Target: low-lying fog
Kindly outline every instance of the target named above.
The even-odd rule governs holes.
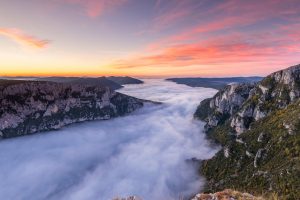
[[[200,178],[194,164],[185,161],[190,158],[207,159],[214,155],[216,149],[211,147],[202,132],[203,123],[193,120],[192,115],[200,101],[215,94],[217,90],[200,88],[193,88],[161,80],[146,80],[145,84],[139,85],[130,85],[120,90],[120,92],[141,98],[163,102],[163,105],[149,105],[127,116],[105,121],[86,122],[69,126],[57,131],[5,140],[0,141],[0,199],[25,200],[59,199],[68,200],[106,200],[122,196],[136,195],[146,200],[161,200],[178,199],[183,196],[190,195],[200,190],[204,180]]]

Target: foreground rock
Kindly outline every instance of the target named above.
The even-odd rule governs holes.
[[[190,200],[264,200],[264,199],[260,197],[256,197],[248,193],[242,193],[237,191],[226,189],[228,190],[225,190],[220,192],[205,194],[206,193],[198,194],[193,198]]]
[[[87,85],[60,83],[33,81],[6,81],[0,81],[0,137],[6,138],[29,134],[49,130],[58,129],[69,124],[91,120],[104,120],[124,115],[142,107],[144,101],[139,99],[115,92],[108,88],[91,85]]]
[[[226,189],[226,190],[214,193],[204,193],[198,194],[190,200],[267,200],[264,198],[260,197],[256,197],[248,193],[243,193],[236,191],[228,189]],[[129,196],[131,197],[121,198],[115,198],[112,200],[142,200],[142,199],[136,196]],[[178,200],[181,200],[181,198],[178,198]],[[271,199],[274,200],[276,199]]]
[[[300,102],[300,64],[274,73],[268,76],[256,84],[237,84],[226,87],[217,93],[213,98],[202,101],[195,114],[196,118],[206,121],[207,136],[222,144],[223,149],[219,152],[210,160],[204,161],[201,171],[207,178],[208,182],[206,190],[214,192],[222,190],[226,188],[235,188],[242,191],[248,191],[255,194],[270,193],[276,192],[283,199],[298,199],[300,194]]]

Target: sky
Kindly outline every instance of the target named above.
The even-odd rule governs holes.
[[[253,0],[249,1],[241,0],[25,0],[0,0],[0,76],[86,76],[125,75],[139,77],[210,77],[264,75],[283,68],[300,63],[300,0]]]

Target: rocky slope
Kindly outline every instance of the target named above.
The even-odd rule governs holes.
[[[239,134],[247,130],[252,122],[263,118],[273,111],[279,109],[286,108],[291,103],[299,99],[300,95],[300,64],[281,71],[273,73],[256,84],[246,83],[238,84],[234,84],[227,86],[215,95],[212,99],[208,99],[202,102],[198,108],[195,115],[197,117],[208,122],[206,127],[210,128],[216,126],[223,121],[230,117],[230,122],[236,133]],[[202,113],[205,106],[204,111],[208,113]]]
[[[201,171],[208,179],[207,191],[217,191],[226,188],[234,188],[260,194],[277,192],[282,198],[291,199],[297,199],[300,195],[300,97],[300,64],[274,73],[268,76],[256,84],[236,84],[228,86],[216,94],[213,98],[202,101],[195,114],[196,118],[206,121],[207,135],[223,145],[223,149],[215,156],[211,159],[204,162]]]
[[[143,106],[144,101],[139,99],[115,92],[108,88],[91,85],[87,85],[60,83],[33,81],[6,81],[0,81],[0,137],[6,138],[35,133],[42,131],[57,129],[69,124],[90,120],[108,119],[129,113]]]

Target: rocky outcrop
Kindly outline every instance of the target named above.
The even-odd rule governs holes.
[[[78,122],[93,120],[102,120],[124,115],[133,111],[143,106],[143,100],[135,98],[112,91],[111,89],[92,85],[87,85],[60,83],[33,81],[24,81],[18,84],[0,84],[0,137],[6,138],[29,134],[49,130],[58,129],[66,125]]]
[[[300,181],[299,177],[300,173],[300,84],[300,64],[271,74],[261,81],[253,85],[245,84],[231,85],[220,91],[213,98],[204,100],[198,108],[195,114],[196,118],[206,121],[206,131],[208,136],[223,145],[222,150],[215,155],[212,159],[204,161],[200,170],[202,174],[208,179],[206,191],[218,191],[228,188],[234,188],[255,193],[278,194],[279,199],[298,199],[300,194],[299,189]]]
[[[265,117],[274,110],[286,108],[289,104],[294,102],[299,99],[300,95],[300,65],[297,65],[284,70],[279,71],[272,74],[267,77],[257,84],[256,87],[251,90],[249,94],[249,97],[243,106],[241,110],[238,111],[236,115],[232,117],[231,124],[235,131],[239,134],[250,128],[250,122],[257,121]]]
[[[241,192],[228,189],[226,189],[226,190],[214,193],[204,193],[198,194],[193,198],[190,200],[264,200],[264,198],[260,197],[256,197],[248,193],[243,193]]]
[[[230,118],[230,124],[236,133],[240,134],[249,129],[252,122],[257,121],[265,117],[274,110],[285,108],[291,103],[295,102],[300,96],[300,64],[286,69],[273,73],[256,84],[236,84],[230,85],[221,90],[211,99],[202,101],[195,114],[195,117],[207,122],[205,127],[208,129],[217,126],[221,122]],[[206,109],[206,113],[202,111]]]
[[[208,129],[216,126],[227,119],[234,114],[238,112],[241,108],[243,104],[249,97],[249,92],[254,88],[253,84],[241,83],[243,84],[232,84],[227,86],[223,89],[218,92],[213,98],[205,100],[206,101],[201,102],[197,109],[195,113],[195,117],[207,122],[206,127]]]

